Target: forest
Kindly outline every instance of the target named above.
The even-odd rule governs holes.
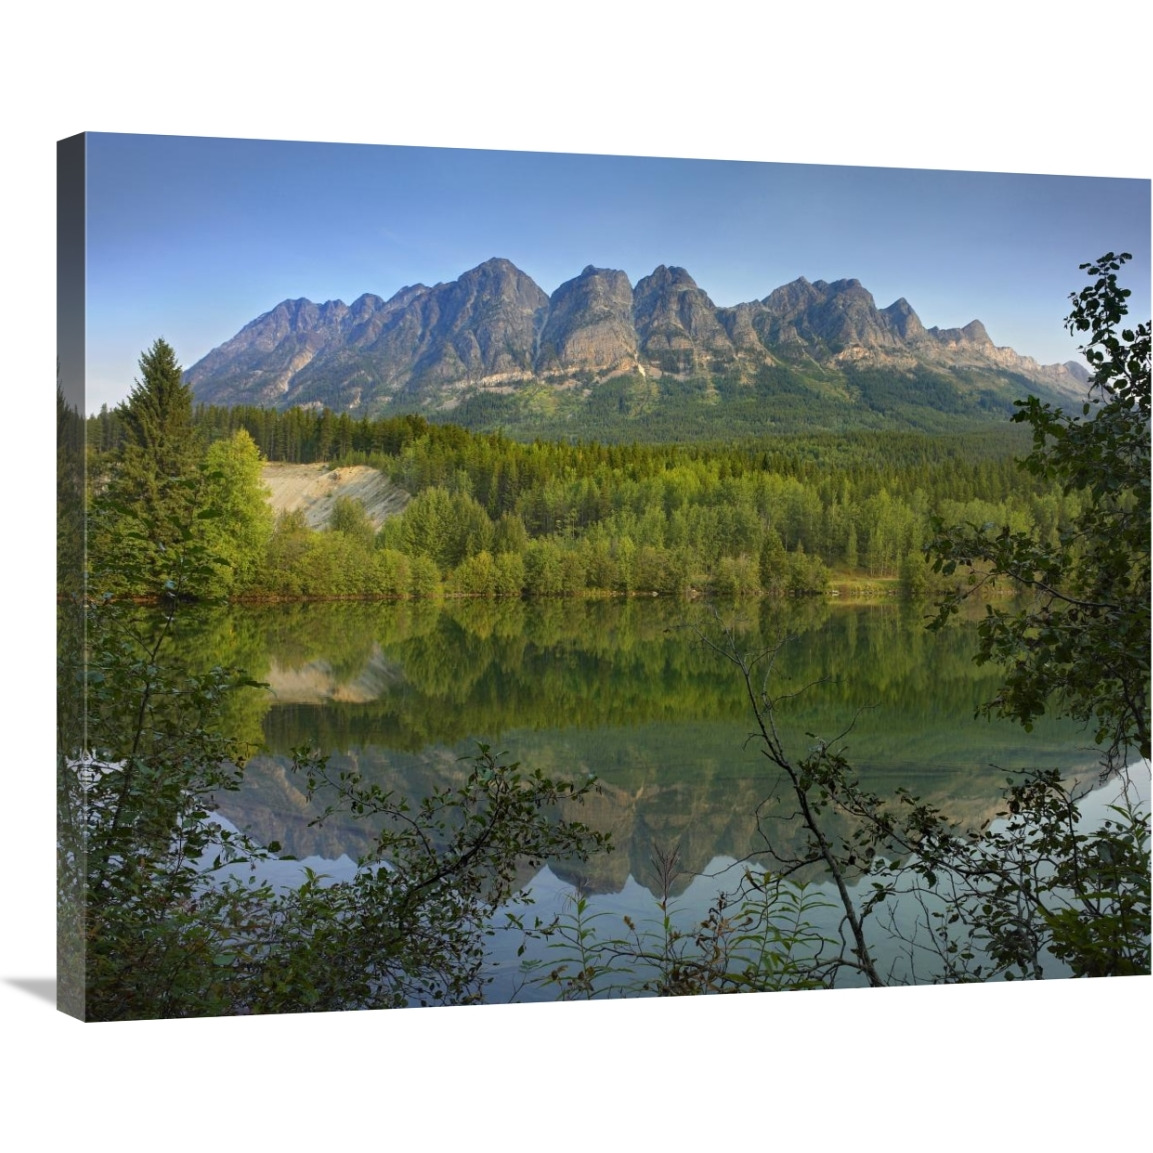
[[[185,397],[188,452],[183,472],[201,477],[198,508],[184,506],[184,517],[230,554],[231,568],[190,591],[241,598],[573,595],[591,593],[740,596],[900,591],[915,598],[943,588],[921,555],[933,522],[1006,525],[1052,543],[1080,511],[1080,498],[1041,478],[1022,475],[1015,462],[1029,440],[1011,425],[992,425],[978,433],[861,432],[754,438],[724,443],[656,444],[515,440],[500,432],[480,433],[413,415],[359,420],[327,410],[196,407]],[[325,532],[312,532],[299,515],[266,516],[259,480],[260,461],[372,466],[411,497],[404,513],[376,527],[354,501],[339,503]],[[91,474],[104,477],[137,442],[130,405],[87,419]],[[95,534],[96,551],[115,538]]]

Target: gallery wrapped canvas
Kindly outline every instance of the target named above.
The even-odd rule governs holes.
[[[1149,181],[95,133],[61,141],[58,156],[58,1005],[71,1016],[100,1021],[1148,974],[1149,962]]]

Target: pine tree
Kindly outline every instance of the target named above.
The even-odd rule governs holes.
[[[193,535],[198,502],[200,446],[193,424],[192,390],[185,385],[173,349],[161,338],[139,360],[141,374],[127,400],[115,409],[123,430],[122,444],[107,487],[93,509],[90,550],[96,590],[150,596],[175,591],[181,596],[192,591],[192,555],[186,547]]]
[[[173,482],[191,477],[200,456],[192,420],[192,391],[184,382],[173,348],[160,338],[138,361],[141,374],[127,400],[117,409],[125,430],[119,470],[125,493],[145,502],[148,513],[167,514]]]

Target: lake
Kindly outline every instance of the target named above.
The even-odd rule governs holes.
[[[863,782],[879,794],[905,787],[968,825],[994,818],[1007,772],[1037,765],[1092,779],[1095,760],[1087,735],[1070,723],[1040,722],[1030,735],[1011,723],[974,719],[974,710],[997,689],[997,670],[974,665],[975,627],[963,623],[940,634],[926,633],[924,610],[896,604],[856,605],[822,601],[748,601],[717,607],[657,598],[583,600],[301,603],[245,606],[185,617],[179,640],[191,660],[241,666],[269,688],[244,691],[233,704],[226,723],[256,748],[240,791],[220,798],[219,811],[229,822],[337,879],[371,843],[371,831],[349,817],[309,824],[325,806],[291,770],[293,749],[306,746],[410,800],[463,781],[480,741],[550,775],[579,781],[595,774],[600,790],[574,815],[612,836],[614,850],[578,866],[560,861],[523,873],[542,917],[572,909],[576,893],[585,898],[589,912],[615,928],[624,916],[659,922],[662,859],[669,910],[687,927],[700,918],[719,889],[735,884],[748,861],[763,863],[763,829],[771,823],[777,848],[797,848],[803,831],[789,816],[776,771],[747,739],[753,720],[738,671],[704,642],[727,628],[743,651],[780,646],[773,673],[777,693],[801,689],[778,715],[785,747],[794,753],[840,735]],[[494,1001],[556,995],[524,983],[516,934],[497,934],[492,943]],[[556,941],[526,953],[546,965],[559,954]],[[823,878],[812,871],[799,877],[820,894]]]

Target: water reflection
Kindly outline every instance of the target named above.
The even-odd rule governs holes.
[[[603,939],[627,936],[629,921],[655,940],[662,936],[664,912],[652,890],[630,875],[619,890],[593,894],[546,866],[528,882],[536,914],[544,923],[558,916],[572,922],[577,899],[586,900],[582,921]],[[876,963],[891,984],[914,984],[932,972],[930,906],[906,897],[889,902],[869,924],[868,939]],[[552,1000],[558,987],[546,979],[550,969],[570,958],[574,952],[557,939],[529,941],[522,954],[523,935],[507,927],[498,929],[491,946],[493,980],[487,998],[493,1002]],[[689,936],[707,917],[719,894],[736,892],[747,870],[757,868],[757,861],[718,855],[692,874],[681,877],[667,906],[670,925]],[[1079,804],[1082,829],[1097,829],[1105,817],[1113,815],[1112,807],[1128,801],[1148,809],[1150,798],[1150,763],[1141,761],[1129,767],[1125,776],[1093,787]],[[832,882],[811,877],[806,892],[806,917],[815,932],[832,940],[841,931],[842,909]],[[605,973],[598,981],[598,995],[636,995],[647,974],[630,959],[629,966]],[[1069,966],[1044,949],[1039,958],[1047,977],[1069,977]],[[860,909],[871,881],[866,876],[848,887],[855,904]],[[841,984],[865,986],[864,976],[850,972],[842,974]],[[1004,820],[993,821],[993,831],[1004,827]],[[909,948],[911,941],[919,942],[920,948]]]
[[[240,609],[201,618],[186,627],[183,644],[201,660],[241,665],[271,686],[237,700],[231,727],[264,751],[250,762],[243,790],[221,802],[224,815],[265,842],[277,839],[295,857],[354,858],[368,846],[372,832],[347,819],[310,827],[325,799],[309,799],[290,769],[292,748],[309,746],[414,802],[435,787],[454,787],[468,774],[466,758],[482,740],[527,765],[568,779],[596,774],[602,791],[586,805],[581,819],[613,835],[616,851],[590,861],[580,876],[559,872],[558,879],[592,893],[618,893],[632,880],[651,890],[653,852],[678,846],[683,864],[678,893],[717,859],[743,859],[761,847],[757,811],[786,847],[800,835],[777,793],[777,779],[747,740],[747,705],[731,670],[697,635],[717,623],[704,607],[641,598],[635,600],[294,605]],[[846,740],[853,765],[878,793],[903,784],[967,824],[992,817],[1008,770],[1038,765],[1072,771],[1091,765],[1084,735],[1071,725],[1041,724],[1028,736],[1011,724],[973,720],[974,707],[996,690],[996,674],[972,664],[973,634],[962,627],[940,636],[925,634],[919,615],[894,607],[763,601],[728,608],[721,616],[749,650],[789,639],[778,660],[780,686],[814,686],[792,701],[781,719],[786,745],[795,749],[853,728]]]

